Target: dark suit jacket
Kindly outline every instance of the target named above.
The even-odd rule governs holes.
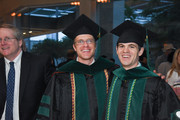
[[[51,65],[51,61],[50,57],[46,56],[39,56],[33,55],[29,53],[25,52],[23,52],[21,62],[20,84],[19,103],[19,110],[20,120],[31,120],[35,119],[35,116],[37,112],[38,108],[42,95],[51,76],[52,72],[54,72],[54,70]],[[4,58],[0,58],[0,117],[1,119],[4,110],[6,98],[6,84],[5,67],[5,63]]]

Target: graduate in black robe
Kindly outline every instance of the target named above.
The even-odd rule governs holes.
[[[110,72],[115,64],[104,58],[100,58],[96,60],[94,57],[96,46],[95,40],[98,40],[98,38],[106,33],[106,31],[100,27],[95,23],[87,17],[85,15],[81,15],[79,18],[63,31],[67,36],[74,40],[73,48],[77,53],[77,59],[71,61],[59,68],[59,70],[53,74],[52,78],[42,98],[38,113],[37,119],[44,120],[101,120],[103,116],[105,108],[105,104],[110,82],[109,79]]]
[[[170,120],[170,119],[174,120],[179,119],[176,112],[180,110],[180,102],[174,92],[168,84],[163,80],[155,74],[146,68],[141,65],[138,57],[142,55],[144,50],[143,45],[145,39],[146,31],[143,27],[130,21],[126,21],[111,31],[114,34],[119,36],[116,49],[117,54],[120,61],[123,67],[117,69],[113,71],[114,77],[112,81],[107,103],[105,118],[105,120]]]

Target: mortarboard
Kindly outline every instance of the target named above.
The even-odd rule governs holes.
[[[97,40],[105,34],[107,33],[103,28],[98,25],[93,21],[83,14],[80,16],[71,24],[63,31],[63,33],[73,40],[74,40],[77,35],[84,34],[89,34],[93,36],[95,40]]]
[[[138,24],[128,20],[126,21],[125,21],[121,24],[112,30],[111,33],[115,34],[115,35],[119,36],[118,42],[116,43],[122,42],[124,43],[133,42],[137,43],[140,47],[142,47],[145,41],[147,33],[148,35],[148,36],[152,37],[156,35],[155,34],[149,30],[145,30],[147,29]]]

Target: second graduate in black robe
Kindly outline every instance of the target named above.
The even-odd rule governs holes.
[[[163,80],[155,74],[149,70],[144,67],[142,67],[139,61],[139,57],[143,54],[144,49],[143,45],[145,38],[146,33],[150,33],[149,31],[142,28],[141,26],[130,21],[126,21],[111,31],[114,34],[119,36],[118,43],[117,41],[116,51],[119,59],[123,67],[117,69],[113,71],[114,77],[111,86],[107,103],[106,116],[106,120],[166,120],[175,119],[174,114],[176,111],[180,109],[180,102],[171,87]]]

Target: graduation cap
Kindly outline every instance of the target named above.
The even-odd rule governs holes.
[[[128,21],[125,21],[121,24],[112,30],[111,33],[115,34],[115,35],[119,36],[118,42],[117,43],[121,42],[124,43],[133,42],[137,43],[140,47],[142,47],[145,41],[146,37],[146,35],[150,36],[151,38],[155,36],[155,34],[149,30],[148,30],[140,25],[131,21],[127,20]]]
[[[83,14],[80,16],[71,24],[63,31],[63,33],[73,40],[75,39],[75,37],[81,34],[89,34],[93,36],[95,40],[97,40],[105,34],[107,33],[103,28],[98,25],[93,21]]]

